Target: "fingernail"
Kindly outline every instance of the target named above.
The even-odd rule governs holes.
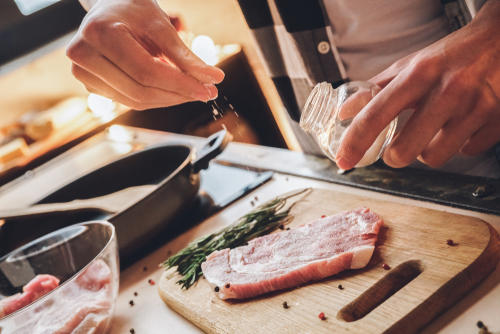
[[[218,92],[217,88],[213,85],[206,84],[204,85],[208,93],[208,100],[212,100],[218,97]]]
[[[352,168],[353,167],[346,159],[342,157],[338,157],[336,160],[336,163],[338,167],[344,170],[348,170]]]
[[[214,72],[212,84],[216,84],[221,83],[225,76],[225,73],[220,69],[216,67],[214,67],[215,71]]]

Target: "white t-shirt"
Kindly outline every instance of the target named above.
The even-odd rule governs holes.
[[[379,73],[399,59],[409,54],[421,49],[446,36],[449,32],[447,18],[440,0],[323,0],[333,31],[333,39],[350,80],[367,80]],[[456,154],[446,165],[439,169],[457,173],[500,178],[500,168],[493,154],[489,153],[474,157],[468,157]],[[412,166],[426,168],[423,164],[416,162]]]
[[[385,69],[397,60],[413,52],[423,48],[447,35],[449,31],[447,19],[440,1],[435,0],[323,0],[334,34],[334,40],[350,80],[366,80]]]

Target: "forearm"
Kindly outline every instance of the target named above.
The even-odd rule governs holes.
[[[90,10],[91,7],[99,0],[79,0],[80,3],[86,11]]]

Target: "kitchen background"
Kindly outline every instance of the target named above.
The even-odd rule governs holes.
[[[54,130],[54,134],[26,135],[27,124],[40,121],[35,118],[62,101],[75,96],[87,97],[88,93],[83,85],[71,75],[71,63],[65,55],[65,47],[85,13],[76,1],[52,0],[30,2],[19,0],[7,0],[0,5],[2,21],[0,35],[7,45],[0,57],[0,142],[4,145],[11,142],[10,147],[0,148],[4,156],[0,158],[0,184],[4,184],[28,170],[37,166],[79,142],[113,123],[202,136],[207,136],[223,127],[220,120],[214,122],[210,109],[206,104],[200,102],[164,109],[124,112],[127,108],[115,108],[116,115],[103,110],[92,110],[92,116],[76,117],[65,115],[60,128]],[[187,44],[195,42],[198,52],[222,68],[226,74],[226,78],[219,88],[222,95],[228,99],[237,111],[238,116],[228,112],[223,121],[237,141],[298,150],[298,146],[289,128],[283,106],[272,82],[265,70],[253,45],[253,41],[237,3],[233,0],[207,1],[197,0],[187,1],[158,1],[163,9],[172,16]],[[30,14],[36,4],[48,6]],[[103,102],[97,99],[97,109],[104,109]],[[203,37],[195,39],[201,35],[209,36],[215,44]],[[26,15],[21,14],[18,8],[22,9]],[[22,140],[12,143],[13,138]]]

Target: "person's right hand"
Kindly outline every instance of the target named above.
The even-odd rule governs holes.
[[[179,37],[168,16],[157,4],[154,0],[97,0],[89,11],[67,49],[67,56],[72,60],[72,74],[84,84],[89,91],[105,96],[130,107],[139,110],[169,106],[196,100],[206,101],[216,98],[218,93],[214,84],[221,82],[225,76],[221,69],[207,65],[189,50]]]

